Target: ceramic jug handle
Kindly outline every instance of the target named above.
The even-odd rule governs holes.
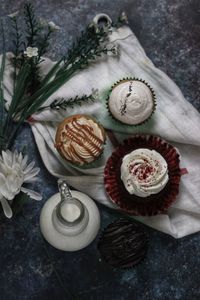
[[[70,190],[68,184],[67,186],[67,182],[63,179],[59,179],[58,182],[58,188],[60,193],[61,199],[61,203],[62,201],[71,200],[73,198]]]

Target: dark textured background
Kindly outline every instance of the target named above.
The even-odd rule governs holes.
[[[25,205],[22,212],[12,220],[1,219],[0,226],[0,268],[0,300],[38,300],[71,299],[75,297],[82,299],[108,299],[155,300],[160,299],[165,300],[200,300],[200,281],[199,277],[200,261],[200,233],[178,240],[174,239],[157,231],[145,228],[149,234],[150,242],[147,258],[144,262],[134,269],[126,271],[113,270],[107,265],[100,261],[96,246],[96,241],[84,250],[74,253],[65,253],[57,250],[45,243],[41,237],[38,224],[40,211],[43,204],[49,197],[56,192],[56,181],[45,169],[37,151],[32,134],[28,126],[24,126],[17,139],[16,146],[20,149],[27,143],[30,158],[36,160],[36,164],[41,167],[40,180],[34,187],[43,192],[43,201],[39,203],[31,201]],[[47,1],[35,0],[34,4],[39,15],[48,20],[52,20],[62,28],[53,41],[50,54],[51,58],[56,59],[64,53],[80,30],[98,13],[103,12],[108,13],[114,20],[121,11],[126,11],[129,18],[130,26],[140,41],[147,53],[154,63],[169,75],[181,88],[187,100],[200,110],[200,79],[199,75],[200,59],[200,40],[199,36],[200,28],[200,0],[117,0],[113,1],[105,0],[81,0],[77,1],[51,0]],[[23,7],[24,1],[0,0],[0,16],[5,16]],[[111,212],[100,206],[103,228],[116,218]],[[10,41],[10,36],[7,36],[8,46]]]

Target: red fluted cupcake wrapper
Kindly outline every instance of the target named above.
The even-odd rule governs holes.
[[[180,161],[178,152],[174,147],[159,137],[150,135],[136,135],[133,137],[125,140],[122,144],[118,146],[107,161],[104,172],[104,182],[106,191],[111,201],[118,205],[120,209],[132,215],[149,216],[165,213],[170,206],[174,202],[179,191],[179,186],[181,174],[179,165]],[[164,157],[168,165],[168,170],[169,180],[166,186],[158,193],[144,198],[129,194],[125,188],[121,178],[121,166],[123,157],[127,154],[139,148],[146,148],[151,150],[155,150]]]

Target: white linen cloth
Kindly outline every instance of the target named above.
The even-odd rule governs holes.
[[[160,136],[178,148],[181,155],[181,167],[187,169],[188,174],[181,176],[180,191],[176,201],[168,211],[168,213],[151,217],[136,217],[140,221],[156,229],[178,238],[191,234],[200,230],[200,132],[200,114],[190,103],[185,100],[179,88],[165,73],[155,67],[144,51],[136,37],[129,27],[123,26],[110,34],[110,40],[120,46],[120,57],[108,56],[93,64],[88,68],[78,73],[72,78],[51,97],[47,100],[46,106],[56,98],[62,97],[66,98],[84,94],[90,94],[92,88],[97,88],[100,93],[100,101],[65,111],[53,111],[47,110],[33,116],[35,121],[30,124],[42,159],[49,172],[56,177],[64,177],[72,187],[87,194],[97,201],[112,208],[117,208],[109,199],[104,191],[103,177],[105,162],[112,152],[113,146],[108,137],[103,155],[94,168],[84,169],[72,166],[64,161],[57,152],[54,146],[55,133],[59,121],[69,115],[77,113],[85,113],[96,117],[103,125],[107,129],[113,130],[119,142],[135,133],[146,133]],[[156,93],[157,103],[157,109],[151,120],[144,125],[133,128],[121,125],[112,119],[107,112],[105,104],[106,93],[113,83],[125,77],[134,77],[141,78],[150,84]],[[10,101],[12,90],[12,84],[10,76],[10,65],[7,65],[5,76],[6,100]],[[47,58],[42,66],[42,70],[45,74],[54,64]]]

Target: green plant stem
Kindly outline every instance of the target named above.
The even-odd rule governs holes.
[[[20,100],[24,93],[26,88],[28,77],[29,79],[30,71],[30,65],[28,64],[24,64],[21,69],[19,73],[17,78],[15,90],[13,95],[11,103],[9,107],[8,113],[6,119],[4,129],[4,134],[10,141],[10,138],[8,132],[9,128],[12,127],[11,125],[13,121],[12,119],[15,113],[16,108],[17,110],[18,103],[20,103]]]
[[[18,131],[24,122],[25,121],[24,118],[21,117],[16,124],[15,128],[14,126],[14,129],[12,125],[12,133],[8,135],[7,146],[9,148],[11,147],[14,140]],[[13,125],[13,123],[11,120],[12,124]]]
[[[41,43],[39,44],[41,44],[39,50],[38,56],[37,59],[37,63],[40,63],[42,55],[44,55],[48,46],[48,40],[49,40],[52,33],[52,31],[48,26],[48,30],[47,34],[44,37]]]
[[[22,110],[26,110],[26,107],[29,107],[32,102],[33,104],[34,99],[37,99],[41,94],[46,86],[55,74],[57,71],[60,65],[63,60],[63,58],[55,64],[47,74],[41,82],[37,91],[31,96],[31,100],[30,101],[30,97],[24,96],[21,101],[21,103],[19,103],[17,109],[16,107],[15,115],[19,114]]]
[[[1,22],[2,33],[2,37],[3,51],[1,64],[0,73],[0,115],[1,119],[0,124],[0,136],[1,144],[5,145],[4,144],[4,134],[3,136],[4,128],[4,122],[5,118],[4,111],[4,99],[3,82],[5,66],[6,56],[5,43],[5,39],[3,23]]]
[[[13,42],[14,44],[14,48],[13,55],[14,53],[13,63],[14,67],[13,84],[13,91],[15,91],[15,86],[17,74],[17,62],[18,56],[20,52],[20,50],[19,49],[21,44],[20,40],[21,34],[20,36],[19,31],[17,19],[18,18],[14,17],[12,18],[14,33],[15,31],[14,35],[15,39]]]
[[[37,112],[39,112],[47,109],[56,110],[61,109],[65,110],[68,108],[73,108],[75,104],[81,106],[82,102],[90,102],[88,101],[94,102],[95,100],[95,99],[92,94],[90,95],[84,95],[80,97],[76,96],[75,98],[64,99],[64,98],[59,99],[55,99],[50,105],[40,107]]]
[[[72,69],[70,69],[68,70],[63,72],[63,74],[48,83],[40,88],[38,91],[28,98],[27,104],[25,105],[24,106],[23,110],[21,113],[24,119],[28,118],[30,115],[37,111],[40,106],[56,91],[65,83],[76,70]]]
[[[33,47],[35,42],[34,40],[37,35],[39,28],[38,24],[36,20],[34,11],[33,7],[31,3],[26,3],[24,6],[24,10],[25,20],[27,28],[27,39],[28,43],[27,46],[29,46]]]
[[[24,117],[27,118],[37,111],[40,106],[55,92],[67,81],[68,81],[74,72],[74,70],[70,70],[65,72],[64,73],[64,74],[60,76],[59,77],[48,84],[47,85],[44,89],[44,93],[42,94],[32,102],[33,104],[28,108],[26,107],[22,114],[24,114]]]

